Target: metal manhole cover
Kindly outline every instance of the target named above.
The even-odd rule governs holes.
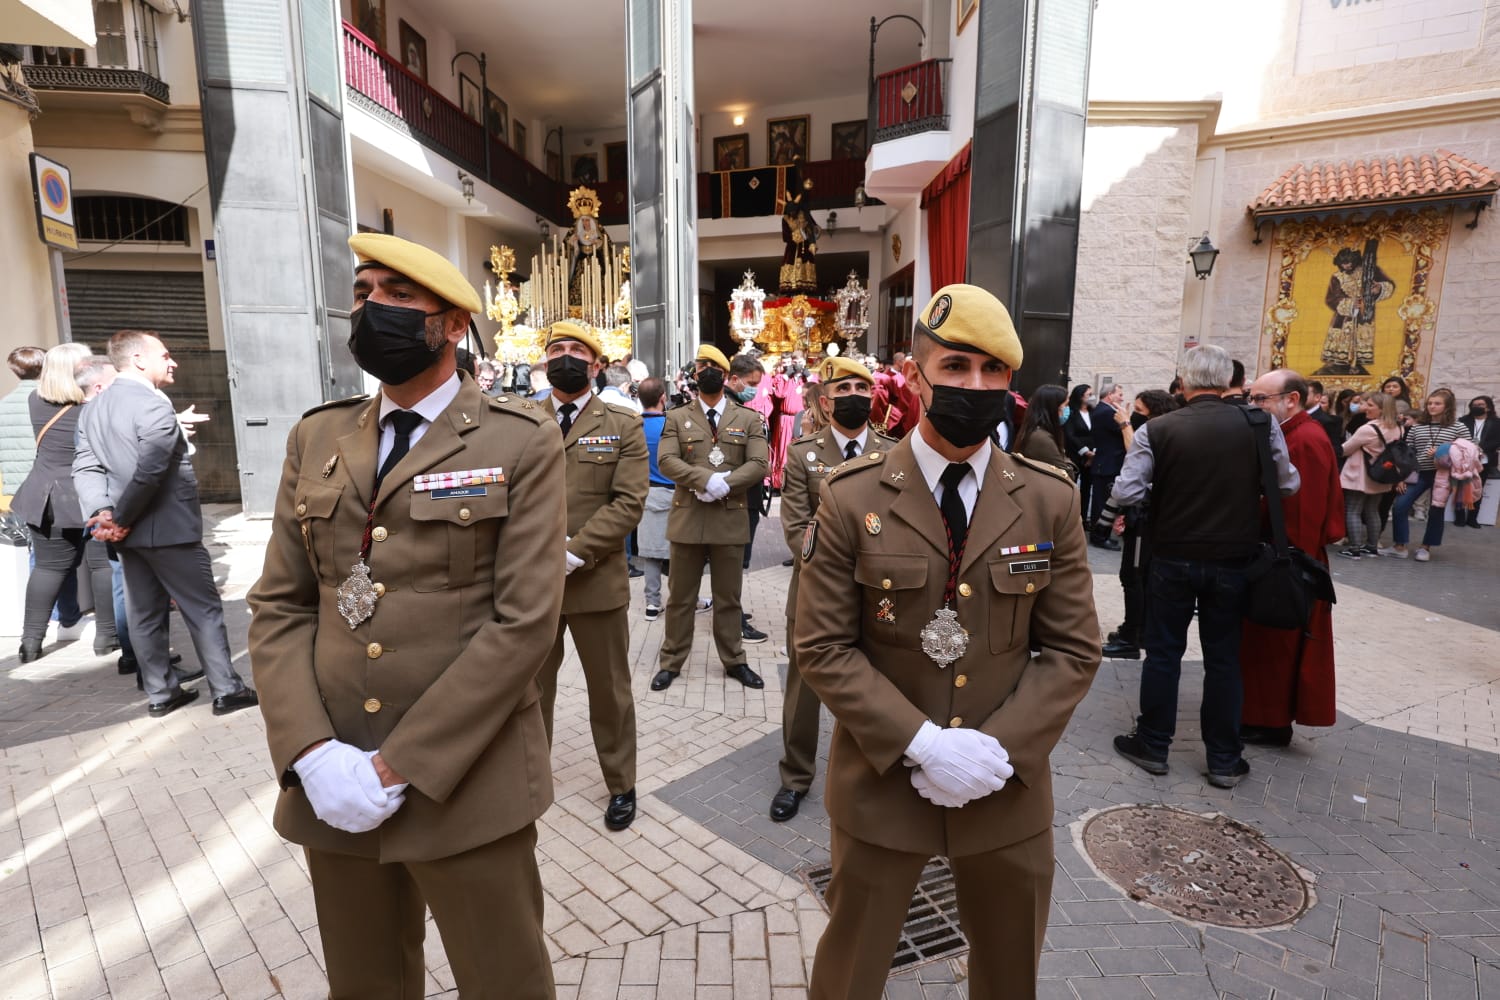
[[[891,965],[891,973],[895,974],[943,958],[951,958],[967,950],[967,942],[959,928],[956,891],[953,874],[945,858],[934,858],[924,869],[917,884]],[[831,880],[831,867],[824,866],[803,870],[802,875],[826,909],[825,893]]]
[[[1269,845],[1258,831],[1219,814],[1205,816],[1167,807],[1127,806],[1104,811],[1087,820],[1081,832],[1082,846],[1100,873],[1136,900],[1145,902],[1185,919],[1232,928],[1255,929],[1288,924],[1303,914],[1311,903],[1307,885],[1288,859]]]

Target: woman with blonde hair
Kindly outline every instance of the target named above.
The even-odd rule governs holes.
[[[96,617],[95,653],[105,653],[119,646],[115,633],[110,569],[104,544],[91,541],[84,530],[84,518],[72,478],[77,422],[85,395],[76,378],[80,363],[91,355],[87,347],[72,343],[55,346],[46,352],[36,392],[28,399],[37,445],[36,461],[13,501],[13,510],[29,525],[35,564],[27,583],[20,654],[23,664],[39,658],[50,614],[69,575],[86,558]]]
[[[1416,423],[1407,431],[1406,443],[1415,454],[1418,462],[1418,481],[1413,484],[1397,484],[1396,491],[1399,496],[1392,506],[1392,531],[1394,544],[1390,554],[1398,558],[1407,558],[1408,551],[1410,511],[1420,497],[1434,486],[1437,475],[1437,451],[1441,446],[1460,439],[1473,440],[1468,429],[1457,420],[1455,396],[1448,388],[1439,388],[1428,396]],[[1422,541],[1414,555],[1416,562],[1430,561],[1431,549],[1442,544],[1444,525],[1444,511],[1439,505],[1429,512]]]
[[[1379,555],[1378,543],[1382,528],[1380,512],[1382,498],[1393,489],[1394,484],[1375,482],[1368,474],[1368,464],[1378,458],[1387,445],[1401,440],[1404,432],[1399,420],[1396,397],[1382,393],[1373,393],[1364,398],[1362,405],[1365,422],[1359,425],[1342,447],[1344,462],[1339,475],[1344,497],[1346,528],[1346,544],[1339,554],[1352,559]]]

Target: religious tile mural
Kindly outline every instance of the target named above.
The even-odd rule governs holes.
[[[1410,383],[1414,399],[1426,390],[1452,213],[1448,210],[1428,209],[1366,216],[1288,221],[1276,225],[1265,299],[1259,365],[1261,371],[1285,367],[1321,381],[1330,392],[1336,387],[1374,388],[1391,375],[1399,375]]]

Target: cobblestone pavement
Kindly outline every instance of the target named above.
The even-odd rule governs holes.
[[[1206,785],[1195,713],[1201,670],[1186,664],[1179,734],[1168,776],[1153,779],[1115,757],[1108,740],[1131,725],[1140,664],[1107,661],[1055,753],[1057,869],[1040,993],[1047,998],[1500,998],[1500,664],[1495,663],[1496,534],[1462,533],[1427,565],[1382,560],[1336,564],[1341,719],[1328,730],[1301,730],[1288,750],[1250,750],[1251,776],[1231,793]],[[315,913],[300,851],[280,840],[268,822],[275,793],[257,713],[215,719],[203,702],[160,721],[145,718],[143,698],[84,637],[29,665],[0,659],[0,999],[325,996]],[[777,785],[786,583],[775,519],[763,524],[745,603],[771,641],[746,650],[768,685],[760,692],[726,682],[703,627],[683,679],[661,694],[648,691],[662,624],[632,623],[640,738],[640,818],[621,835],[603,830],[604,792],[590,741],[581,673],[571,659],[563,668],[554,756],[558,801],[540,823],[538,853],[547,896],[546,931],[562,998],[801,998],[825,912],[799,873],[828,859],[821,776],[795,821],[774,825],[764,814]],[[1259,830],[1312,880],[1315,904],[1288,928],[1254,933],[1194,925],[1130,898],[1098,873],[1075,844],[1082,817],[1120,803],[1157,803],[1228,815]],[[245,591],[257,573],[266,526],[216,509],[214,546],[233,646],[244,673]],[[965,997],[965,962],[960,954],[893,977],[889,998]],[[1100,618],[1110,628],[1121,610],[1113,556],[1093,550]],[[428,995],[456,997],[435,928],[428,936]]]

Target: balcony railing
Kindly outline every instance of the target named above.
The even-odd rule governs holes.
[[[27,84],[36,90],[129,94],[140,94],[166,105],[170,104],[169,87],[164,81],[139,70],[78,65],[45,65],[26,63],[22,68]]]
[[[952,59],[934,59],[917,63],[882,74],[876,78],[875,91],[872,95],[871,130],[874,143],[929,131],[947,131],[949,119],[946,102],[946,91]]]

